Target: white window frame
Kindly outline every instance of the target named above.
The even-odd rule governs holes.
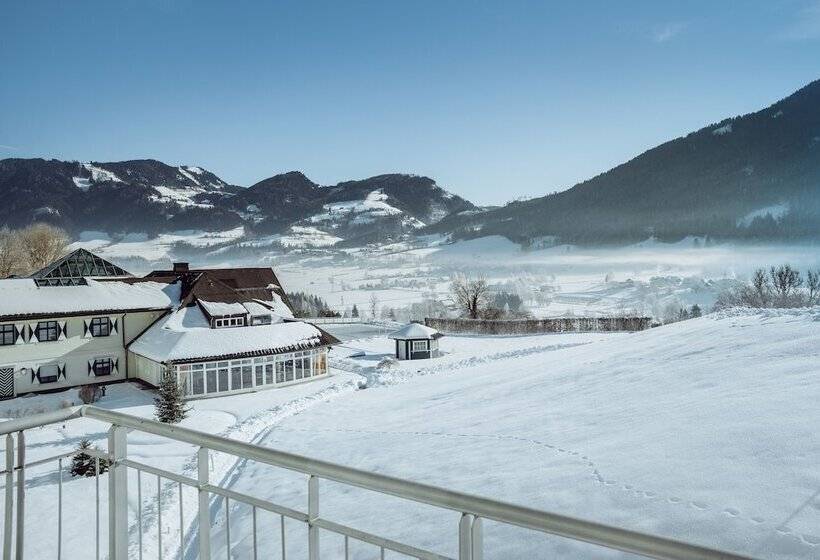
[[[198,397],[224,395],[264,388],[293,384],[309,380],[317,375],[327,375],[329,371],[325,348],[265,356],[250,359],[242,359],[214,362],[203,362],[175,365],[178,382],[182,385],[185,397]],[[223,370],[227,370],[227,390],[219,391],[219,372]],[[325,370],[322,374],[317,373],[316,364],[318,357],[325,352]],[[203,392],[194,393],[194,377],[202,375]],[[250,385],[244,386],[244,368],[251,367]],[[234,368],[239,369],[239,379],[240,387],[234,387],[233,372]],[[302,378],[296,378],[296,360],[302,361]],[[215,391],[209,391],[208,377],[211,372],[215,379]],[[257,383],[258,368],[262,369],[262,383]],[[281,367],[283,379],[278,380],[278,371]],[[283,369],[289,363],[291,368]]]
[[[418,352],[425,352],[429,351],[429,341],[425,340],[411,340],[411,352],[415,353]]]

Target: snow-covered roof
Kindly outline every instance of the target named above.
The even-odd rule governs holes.
[[[442,336],[437,330],[418,323],[411,323],[389,334],[387,338],[396,339],[431,339],[438,338]]]
[[[88,312],[115,312],[142,309],[158,309],[171,308],[179,303],[180,295],[180,284],[174,284],[151,282],[130,283],[117,281],[99,281],[87,279],[85,285],[55,286],[38,287],[33,279],[0,279],[0,317],[55,316]]]
[[[242,303],[234,303],[214,302],[198,299],[199,303],[210,316],[215,317],[234,315],[243,315],[248,312]]]
[[[243,304],[244,307],[251,316],[255,316],[270,315],[273,313],[271,308],[265,306],[260,303],[256,302],[247,302]]]
[[[168,315],[156,323],[130,345],[129,351],[158,362],[165,362],[212,359],[286,352],[319,346],[328,343],[324,333],[311,324],[296,321],[280,322],[267,325],[212,329],[200,308],[196,306],[188,306]]]

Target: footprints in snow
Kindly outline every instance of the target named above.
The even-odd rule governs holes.
[[[332,432],[361,433],[387,435],[401,435],[490,439],[519,441],[540,447],[544,447],[557,452],[575,457],[587,467],[592,469],[592,477],[595,482],[609,488],[613,488],[619,485],[618,481],[604,477],[595,464],[589,457],[578,452],[559,447],[542,441],[514,436],[483,434],[466,434],[439,432],[424,432],[420,431],[406,432],[399,432],[368,430],[336,429],[327,429],[321,431]],[[674,507],[682,505],[701,512],[707,512],[712,510],[712,506],[704,502],[696,500],[687,501],[677,496],[663,497],[654,491],[642,489],[630,484],[621,484],[617,489],[630,494],[636,497],[648,500],[663,500]],[[775,531],[782,536],[792,536],[805,545],[813,548],[820,546],[820,537],[796,533],[786,527],[774,527]],[[739,509],[732,507],[721,510],[721,514],[731,519],[744,520],[758,526],[765,523],[766,519],[758,516],[744,517]],[[308,431],[297,429],[285,429],[289,431]]]

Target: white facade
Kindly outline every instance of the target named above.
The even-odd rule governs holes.
[[[0,280],[0,398],[85,385],[137,379],[156,386],[166,374],[177,374],[188,397],[200,397],[287,385],[327,375],[327,346],[335,340],[313,325],[292,319],[292,312],[275,289],[279,289],[271,269],[220,269],[190,272],[186,266],[178,271],[160,272],[158,278],[98,280],[67,276]],[[61,274],[91,261],[98,267],[108,264],[92,254],[74,254],[58,261]]]
[[[44,391],[82,385],[123,380],[130,376],[125,346],[162,315],[165,311],[148,311],[107,315],[56,316],[10,322],[0,321],[0,332],[12,325],[15,331],[14,344],[0,344],[0,396],[7,397],[29,392]]]

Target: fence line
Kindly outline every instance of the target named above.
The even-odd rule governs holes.
[[[580,332],[631,332],[644,330],[650,327],[652,320],[648,317],[573,317],[569,318],[524,319],[502,320],[429,318],[424,319],[425,325],[436,329],[444,333],[457,334],[484,334],[491,335],[557,333]]]

